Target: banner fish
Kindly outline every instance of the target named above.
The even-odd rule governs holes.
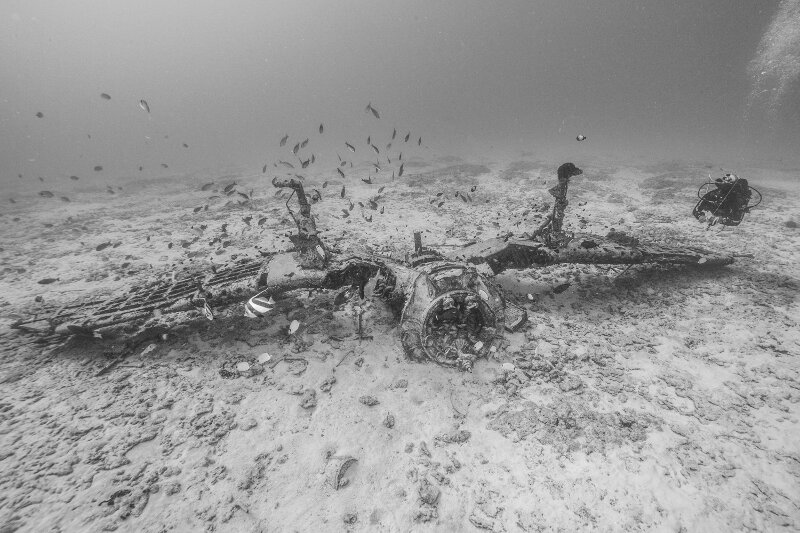
[[[281,138],[280,142],[280,146],[283,147],[286,143],[288,139],[289,135],[287,133],[285,136]]]
[[[150,107],[147,101],[143,99],[141,99],[139,103],[140,108],[148,113],[150,113]]]

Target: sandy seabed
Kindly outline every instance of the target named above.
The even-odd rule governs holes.
[[[394,317],[380,300],[366,302],[365,326],[373,340],[337,340],[354,335],[353,300],[338,307],[330,294],[300,295],[268,320],[247,319],[239,312],[180,328],[163,341],[146,343],[105,373],[117,347],[76,340],[44,347],[9,331],[10,321],[35,307],[37,294],[48,304],[117,291],[230,259],[286,248],[292,225],[266,178],[260,175],[192,176],[130,184],[113,194],[91,186],[72,193],[69,202],[29,195],[4,208],[0,392],[0,531],[578,531],[779,531],[800,529],[800,337],[798,301],[800,233],[785,222],[800,219],[798,171],[751,169],[742,172],[765,198],[739,228],[706,228],[690,216],[697,188],[715,166],[699,162],[633,163],[574,160],[585,172],[571,183],[566,228],[605,235],[612,227],[649,242],[698,245],[717,250],[755,255],[718,270],[637,266],[627,271],[578,265],[504,273],[497,278],[508,299],[526,307],[531,319],[523,331],[506,335],[507,346],[491,360],[479,360],[472,374],[405,360]],[[341,180],[309,179],[325,196],[314,208],[325,241],[343,251],[364,247],[401,253],[412,249],[412,231],[422,230],[426,245],[443,249],[476,239],[532,229],[543,215],[559,162],[520,159],[468,163],[450,158],[406,163],[406,176],[391,183],[346,182],[356,207],[342,219]],[[266,353],[273,359],[252,366],[251,376],[224,380],[219,368]],[[208,180],[218,189],[231,182],[254,195],[242,204],[198,190]],[[378,200],[385,213],[361,209],[383,184]],[[228,246],[207,246],[227,222]],[[286,333],[291,319],[303,324],[296,336]],[[454,196],[477,186],[470,203]],[[47,276],[60,279],[48,286],[36,283]],[[102,242],[122,243],[97,252]]]

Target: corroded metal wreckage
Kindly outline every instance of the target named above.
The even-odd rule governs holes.
[[[419,233],[415,234],[415,252],[402,260],[375,254],[344,255],[332,252],[319,236],[302,183],[295,179],[273,180],[273,186],[293,191],[286,205],[298,231],[291,238],[294,248],[286,253],[274,253],[263,259],[245,259],[226,265],[208,278],[199,276],[132,289],[128,294],[108,299],[95,298],[40,313],[15,324],[19,330],[47,335],[61,334],[114,338],[136,335],[150,329],[164,329],[188,321],[210,319],[228,307],[245,301],[245,315],[262,319],[269,316],[276,301],[297,290],[333,290],[348,287],[358,288],[362,297],[367,284],[374,281],[373,295],[384,299],[400,321],[401,340],[407,357],[417,361],[428,361],[469,371],[475,360],[499,349],[505,330],[514,331],[527,321],[526,311],[506,300],[491,276],[509,269],[526,269],[564,263],[627,265],[648,264],[715,266],[731,264],[734,257],[692,247],[670,247],[642,244],[636,239],[615,233],[604,236],[566,233],[562,228],[570,177],[583,173],[570,162],[558,168],[558,184],[549,191],[555,198],[554,208],[543,224],[531,234],[516,238],[498,238],[473,243],[446,254],[424,247]],[[289,204],[295,195],[300,209],[295,213]]]

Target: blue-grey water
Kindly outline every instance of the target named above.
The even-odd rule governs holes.
[[[420,135],[435,154],[486,157],[529,151],[538,156],[686,159],[696,157],[720,166],[794,165],[800,149],[800,4],[797,0],[742,2],[720,0],[468,1],[215,2],[211,1],[6,1],[0,4],[0,180],[4,194],[40,188],[40,176],[53,187],[74,174],[85,182],[104,183],[228,168],[259,170],[282,157],[278,141],[285,134],[303,140],[324,123],[327,135],[315,141],[318,152],[342,152],[344,141],[397,130]],[[382,113],[379,123],[363,110],[369,101]],[[587,135],[587,142],[576,144],[576,134]],[[139,107],[142,99],[149,103],[150,113]]]

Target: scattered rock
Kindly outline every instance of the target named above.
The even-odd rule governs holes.
[[[379,400],[374,396],[370,395],[364,395],[359,398],[360,403],[361,403],[367,406],[374,406],[378,404],[379,404]]]
[[[443,433],[435,437],[436,442],[441,444],[458,443],[463,443],[467,441],[471,436],[471,432],[464,430],[455,430],[449,432]]]
[[[253,418],[249,418],[240,424],[240,429],[243,431],[248,431],[253,428],[257,426],[257,421]]]
[[[391,413],[387,413],[387,414],[383,422],[384,426],[390,429],[394,427],[395,423],[395,418]]]
[[[797,222],[791,219],[784,223],[784,226],[788,228],[792,228],[793,229],[798,227],[798,226]]]
[[[421,501],[426,504],[433,506],[437,505],[441,493],[440,489],[428,481],[426,477],[420,480],[418,491]]]
[[[407,379],[399,379],[392,384],[392,388],[397,389],[404,389],[408,387],[408,383]]]
[[[358,519],[358,517],[356,513],[345,513],[343,516],[343,523],[351,525],[356,523]]]
[[[568,375],[559,383],[559,387],[562,391],[567,392],[580,389],[583,385],[582,381],[576,376]]]
[[[425,441],[421,441],[419,447],[420,453],[430,458],[431,454]]]
[[[311,409],[317,405],[316,390],[312,389],[306,389],[303,393],[300,403],[301,407],[307,409]]]

